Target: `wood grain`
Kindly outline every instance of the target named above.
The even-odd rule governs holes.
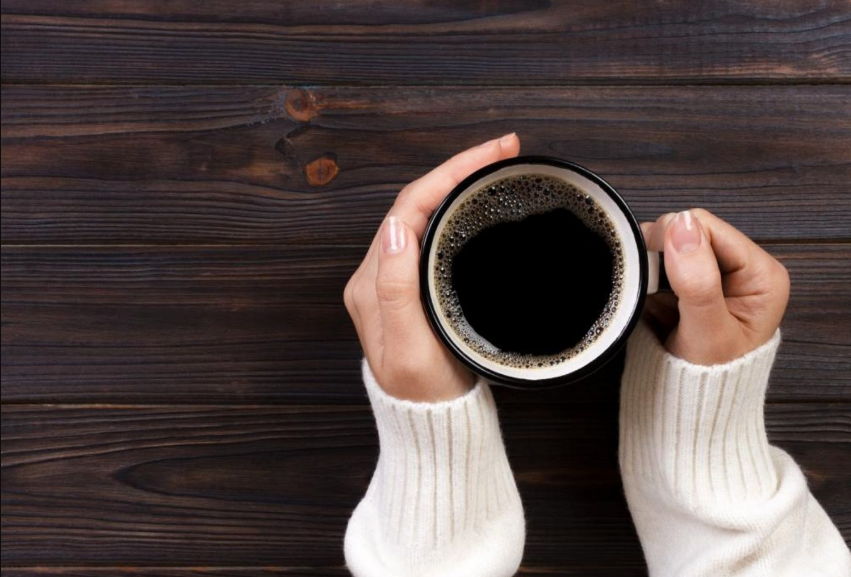
[[[271,566],[253,567],[142,567],[136,566],[114,567],[91,566],[71,567],[52,567],[38,566],[36,567],[20,567],[0,569],[0,577],[43,577],[47,576],[64,577],[230,577],[267,577],[271,575],[282,575],[286,577],[351,577],[351,573],[344,567],[319,567],[315,568]],[[593,576],[606,577],[604,573],[594,573]]]
[[[359,376],[360,349],[341,302],[342,289],[399,189],[457,150],[517,130],[526,153],[566,157],[597,171],[622,192],[641,219],[694,206],[709,208],[767,246],[792,272],[793,292],[770,388],[766,419],[771,438],[801,463],[813,492],[851,544],[851,379],[851,193],[851,5],[845,0],[764,2],[587,0],[332,2],[145,0],[3,0],[0,6],[2,181],[2,563],[1,577],[238,577],[344,576],[342,538],[348,516],[367,486],[377,454],[375,430]],[[495,387],[504,437],[526,506],[529,532],[522,575],[637,577],[647,572],[625,504],[617,468],[617,399],[622,355],[582,385],[533,394]]]
[[[2,241],[7,244],[333,243],[356,244],[368,242],[399,190],[456,151],[507,132],[519,131],[525,153],[549,154],[572,159],[600,173],[622,192],[641,219],[654,219],[664,212],[698,206],[711,209],[757,239],[851,240],[851,147],[851,107],[847,88],[838,86],[630,88],[590,87],[533,89],[479,88],[456,89],[319,87],[307,90],[272,87],[111,87],[5,86],[2,92]]]
[[[365,1],[339,4],[328,0],[300,4],[258,1],[236,8],[229,2],[169,2],[167,7],[153,2],[94,0],[71,3],[46,1],[8,0],[3,3],[2,36],[4,82],[163,83],[429,84],[500,84],[533,85],[606,82],[612,83],[787,82],[844,81],[851,76],[848,54],[851,35],[851,10],[844,0],[791,0],[781,3],[735,3],[718,0],[695,3],[683,0],[637,5],[627,0],[556,2],[538,0],[458,3],[413,1],[376,5]]]
[[[287,577],[350,577],[351,573],[343,567],[319,567],[315,568],[266,566],[260,567],[141,567],[137,566],[125,567],[50,567],[39,566],[0,569],[0,577],[42,577],[46,576],[67,577],[236,577],[267,577],[271,575],[283,575]],[[568,577],[578,576],[585,577],[647,577],[646,569],[641,567],[633,568],[597,566],[593,568],[522,566],[516,575],[558,575]]]
[[[6,247],[2,248],[3,402],[115,402],[119,403],[258,402],[365,402],[359,374],[360,349],[342,302],[342,289],[367,247]],[[847,245],[807,245],[787,244],[768,247],[791,271],[794,291],[784,324],[784,342],[772,379],[771,400],[851,399],[851,337],[846,328],[851,309],[851,248]],[[616,398],[620,368],[617,362],[582,385],[534,394],[506,391],[506,402],[571,402]]]
[[[306,406],[2,406],[4,564],[21,565],[38,558],[39,564],[221,566],[339,566],[343,563],[341,543],[347,517],[363,493],[371,475],[377,451],[373,421],[368,407]],[[644,563],[623,498],[616,462],[617,406],[613,403],[580,406],[502,405],[501,418],[507,448],[526,507],[528,526],[525,566],[570,566],[575,571],[597,567],[639,569]],[[851,473],[842,460],[851,447],[851,412],[845,403],[768,406],[767,423],[773,441],[790,451],[806,471],[813,492],[839,526],[846,540],[851,540],[851,512],[848,508]]]

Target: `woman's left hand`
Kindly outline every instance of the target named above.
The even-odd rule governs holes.
[[[420,297],[419,264],[419,244],[432,212],[457,184],[480,168],[497,161],[518,155],[520,146],[519,140],[515,134],[509,134],[460,153],[402,190],[375,237],[363,261],[346,286],[344,296],[346,307],[356,328],[366,357],[377,381],[388,394],[401,399],[432,402],[452,399],[465,394],[474,383],[472,374],[455,359],[436,337],[425,316]]]

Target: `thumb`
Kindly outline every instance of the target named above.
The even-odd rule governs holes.
[[[421,305],[418,266],[419,259],[418,244],[412,230],[398,217],[390,216],[383,225],[380,234],[380,245],[375,289],[381,321],[384,359],[410,359],[421,349],[423,335],[430,335],[430,330]]]
[[[671,287],[678,298],[679,320],[678,331],[680,338],[691,343],[711,343],[717,335],[722,335],[729,325],[730,317],[723,294],[721,272],[714,252],[706,232],[697,217],[690,210],[678,214],[671,220],[665,232],[664,247],[665,267]]]

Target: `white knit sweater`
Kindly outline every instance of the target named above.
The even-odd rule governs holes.
[[[643,323],[630,339],[622,386],[620,424],[620,465],[627,499],[652,577],[851,577],[851,554],[836,528],[809,492],[802,472],[786,453],[768,444],[763,421],[763,406],[768,377],[780,339],[779,332],[765,345],[730,363],[709,367],[694,365],[668,354]],[[465,397],[442,403],[415,403],[390,397],[381,389],[364,360],[363,375],[375,415],[380,443],[379,462],[366,494],[351,517],[345,539],[346,564],[356,577],[494,577],[514,575],[521,561],[525,535],[524,512],[502,442],[493,398],[487,385],[481,379]]]

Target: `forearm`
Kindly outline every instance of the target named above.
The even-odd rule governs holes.
[[[350,519],[345,541],[347,565],[356,577],[452,576],[491,577],[514,575],[522,556],[525,528],[522,506],[503,446],[494,403],[488,386],[481,380],[465,397],[442,403],[415,403],[390,397],[381,389],[364,360],[363,375],[378,427],[380,453],[375,472],[366,494]]]
[[[620,460],[627,498],[652,576],[789,576],[825,575],[845,577],[851,573],[851,555],[835,527],[810,494],[801,471],[786,453],[768,444],[763,417],[764,398],[770,369],[779,343],[779,332],[763,346],[736,361],[711,367],[696,366],[667,354],[646,326],[640,326],[630,342],[622,386]]]

